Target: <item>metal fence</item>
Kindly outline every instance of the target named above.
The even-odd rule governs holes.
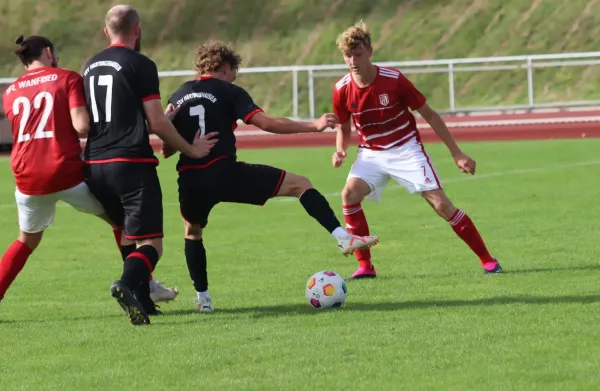
[[[520,109],[555,108],[578,106],[600,106],[600,100],[580,100],[576,101],[540,103],[535,101],[535,80],[534,73],[535,69],[548,68],[600,65],[600,52],[583,52],[581,53],[571,53],[475,58],[450,59],[415,61],[377,62],[378,65],[396,67],[406,74],[447,74],[448,86],[448,108],[442,112],[449,113],[484,111],[502,111]],[[456,102],[455,75],[460,72],[514,71],[523,70],[523,78],[527,81],[527,103],[522,105],[498,106],[459,107]],[[321,77],[340,76],[347,72],[347,66],[343,64],[325,65],[283,66],[241,68],[239,72],[243,74],[286,73],[292,73],[292,96],[288,97],[293,101],[292,117],[298,118],[300,105],[299,94],[301,79],[306,84],[308,92],[307,102],[310,119],[315,117],[315,79]],[[189,70],[159,71],[159,77],[185,77],[194,76],[194,72]],[[0,85],[12,83],[15,78],[0,78]]]
[[[598,100],[541,103],[537,103],[534,96],[535,86],[535,80],[534,73],[535,69],[546,68],[600,65],[600,52],[584,52],[582,53],[571,53],[475,58],[450,59],[415,61],[377,62],[380,66],[398,67],[404,74],[447,74],[449,95],[446,113],[471,112],[475,111],[553,108],[576,106],[593,106],[600,105]],[[523,80],[527,80],[527,103],[522,105],[500,106],[459,107],[456,103],[455,74],[461,72],[471,72],[504,71],[523,70]],[[347,72],[347,66],[343,64],[326,65],[282,66],[241,68],[239,72],[243,74],[272,73],[292,73],[292,87],[293,117],[299,118],[299,85],[301,80],[307,83],[309,118],[315,118],[315,79],[321,77],[341,76]],[[158,74],[162,77],[193,76],[194,72],[185,70],[163,71]]]

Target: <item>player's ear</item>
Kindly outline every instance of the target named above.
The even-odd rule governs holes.
[[[111,39],[109,30],[106,26],[104,29],[105,36],[110,40]]]

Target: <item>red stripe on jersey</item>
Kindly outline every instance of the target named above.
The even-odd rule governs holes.
[[[150,95],[143,98],[142,97],[142,102],[144,102],[156,99],[160,99],[161,98],[159,94],[153,94],[155,95]]]
[[[164,233],[155,233],[151,234],[141,235],[135,236],[129,235],[125,235],[126,238],[130,240],[138,240],[147,239],[160,238],[164,237]]]
[[[243,122],[247,124],[247,123],[256,113],[264,111],[260,108],[256,108],[258,109],[255,109],[249,113],[244,117]]]
[[[192,170],[203,169],[208,167],[218,161],[230,157],[228,156],[222,156],[215,158],[204,164],[200,165],[185,165],[181,166],[178,170],[178,172],[184,172],[182,171]]]
[[[158,159],[154,158],[110,158],[112,159],[96,160],[86,160],[85,163],[88,164],[100,164],[120,162],[141,163],[154,163],[158,165],[159,163]]]

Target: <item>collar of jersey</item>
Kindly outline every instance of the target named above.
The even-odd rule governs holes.
[[[201,80],[212,79],[215,77],[211,75],[203,75],[199,77],[195,80]]]
[[[124,44],[116,43],[118,44],[112,44],[108,46],[107,45],[107,49],[113,47],[124,47],[128,48],[128,46]]]

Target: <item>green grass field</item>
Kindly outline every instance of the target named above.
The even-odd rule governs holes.
[[[314,310],[305,302],[305,282],[312,273],[329,268],[345,276],[355,271],[354,259],[341,257],[332,238],[304,213],[298,202],[271,201],[263,208],[238,205],[216,206],[204,236],[209,258],[210,288],[217,311],[213,314],[193,313],[195,293],[188,277],[183,254],[182,225],[177,204],[174,161],[161,162],[160,171],[165,197],[165,253],[155,276],[181,291],[177,301],[162,306],[166,316],[153,318],[151,327],[132,327],[108,293],[109,284],[120,276],[121,264],[109,229],[103,223],[65,207],[59,208],[56,220],[0,307],[0,390],[390,390],[524,390],[596,390],[600,389],[598,312],[600,308],[598,219],[600,139],[485,143],[464,143],[462,147],[478,161],[478,174],[472,178],[461,175],[440,143],[427,146],[454,203],[469,213],[507,273],[485,277],[477,259],[419,197],[409,195],[395,185],[387,189],[381,205],[363,203],[373,231],[382,239],[372,252],[379,275],[377,280],[350,282],[347,303],[339,310]],[[271,164],[308,176],[341,216],[339,195],[349,166],[335,171],[329,164],[331,148],[241,151],[245,161]],[[0,159],[0,249],[8,248],[17,231],[9,160]]]

